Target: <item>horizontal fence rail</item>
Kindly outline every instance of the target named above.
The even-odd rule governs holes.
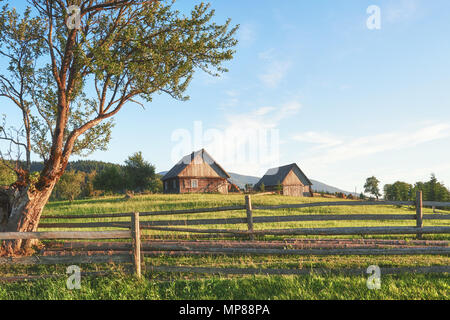
[[[443,208],[450,207],[450,203],[422,201],[422,192],[417,192],[417,201],[343,201],[272,205],[252,205],[251,196],[245,196],[245,205],[146,212],[138,213],[115,213],[80,215],[42,216],[43,220],[109,219],[118,218],[122,221],[74,222],[43,222],[38,227],[46,229],[68,229],[107,228],[128,230],[88,231],[50,231],[23,233],[17,232],[0,232],[0,241],[7,241],[25,239],[52,240],[110,240],[129,239],[131,242],[91,242],[87,244],[78,242],[59,242],[54,248],[89,254],[59,256],[1,257],[0,264],[54,264],[77,263],[133,263],[135,275],[141,276],[142,257],[162,254],[181,255],[185,254],[206,255],[340,255],[450,255],[449,241],[430,241],[420,240],[424,235],[435,234],[450,234],[450,226],[423,226],[424,221],[443,221],[450,220],[450,214],[441,213],[431,214],[423,214],[423,207]],[[222,244],[217,241],[205,244],[141,242],[141,230],[182,233],[211,236],[227,236],[253,240],[255,236],[348,236],[383,235],[417,235],[417,245],[409,247],[406,243],[396,246],[393,239],[384,242],[365,242],[357,247],[346,248],[344,244],[333,247],[285,247],[281,244],[245,241]],[[254,216],[255,211],[268,211],[284,209],[297,209],[319,207],[359,206],[415,206],[415,214],[318,214],[304,213],[275,216]],[[319,228],[255,229],[257,224],[293,222],[310,222],[312,221],[411,221],[415,224],[410,226],[338,227]],[[151,217],[189,215],[229,211],[244,211],[242,217],[198,219],[152,220]],[[235,229],[202,229],[189,227],[208,225],[246,225],[245,230]],[[175,268],[170,272],[202,272],[209,269]],[[300,274],[306,270],[288,270],[287,273]],[[154,272],[164,272],[164,267],[152,267]],[[108,254],[91,254],[91,251],[98,252],[112,251]],[[437,270],[448,272],[448,267],[437,267]],[[226,268],[223,272],[237,272]],[[276,270],[270,274],[284,273]],[[143,217],[147,217],[146,221],[139,221]],[[212,273],[217,272],[216,268],[211,270]],[[378,238],[371,241],[383,241]]]
[[[131,232],[127,231],[118,231],[78,232],[80,231],[74,232],[65,231],[63,232],[28,232],[24,233],[20,232],[0,232],[0,240],[25,240],[36,239],[40,240],[49,239],[127,239],[131,238]]]
[[[318,221],[374,221],[397,220],[416,220],[416,215],[396,214],[347,214],[345,215],[307,215],[285,216],[271,216],[253,217],[253,223],[295,222]],[[228,225],[241,224],[247,224],[249,218],[223,218],[219,219],[202,219],[180,220],[141,221],[141,228],[146,228],[156,226],[179,226],[202,225],[213,225],[224,224]],[[129,228],[129,224],[125,222],[116,222],[102,223],[48,223],[40,224],[40,228],[97,228],[104,227]],[[440,214],[429,214],[422,217],[426,220],[450,220],[450,215]]]
[[[245,210],[247,206],[229,206],[225,207],[200,208],[177,210],[158,211],[146,212],[141,212],[139,213],[141,217],[150,216],[170,215],[193,214],[232,211]],[[41,220],[42,219],[79,219],[114,218],[129,217],[133,215],[133,213],[112,213],[110,214],[101,214],[79,215],[56,215],[42,216]]]
[[[158,227],[152,227],[150,226],[145,229],[164,231],[178,232],[195,233],[208,233],[219,234],[223,233],[227,234],[246,235],[404,235],[421,233],[422,234],[450,234],[450,227],[424,227],[420,228],[414,227],[351,227],[329,228],[306,228],[292,229],[256,230],[252,231],[242,230],[220,229],[204,229],[182,228]]]
[[[369,206],[378,205],[376,206],[384,205],[407,206],[414,206],[416,202],[410,201],[340,201],[338,202],[319,202],[296,204],[275,205],[267,206],[253,206],[253,209],[260,210],[264,210],[287,209],[293,209],[314,207],[331,206]]]
[[[423,205],[427,207],[436,207],[440,208],[449,207],[450,209],[450,202],[443,202],[427,201],[423,201]]]

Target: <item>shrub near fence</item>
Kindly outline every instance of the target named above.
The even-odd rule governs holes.
[[[130,229],[126,231],[65,232],[7,233],[0,233],[0,240],[27,239],[132,239],[132,243],[67,243],[62,245],[61,249],[112,250],[113,254],[103,255],[47,257],[0,258],[0,264],[47,264],[102,263],[112,262],[133,263],[135,273],[139,278],[141,274],[141,257],[165,252],[185,254],[242,255],[372,255],[450,255],[449,242],[445,241],[433,246],[409,247],[379,248],[331,248],[288,249],[283,245],[267,242],[229,243],[225,244],[210,240],[206,245],[190,242],[168,243],[153,241],[141,243],[141,230],[156,230],[195,234],[222,235],[230,235],[234,237],[244,237],[252,239],[256,236],[275,235],[386,235],[415,234],[419,239],[425,234],[450,234],[450,227],[446,226],[423,227],[423,220],[450,220],[450,214],[423,214],[423,206],[448,207],[450,203],[423,202],[420,191],[415,202],[369,201],[324,202],[268,206],[252,206],[251,196],[246,196],[245,206],[239,206],[133,213],[66,216],[48,216],[43,218],[42,228],[94,228],[109,227]],[[253,216],[253,211],[303,208],[326,206],[371,206],[374,205],[416,206],[416,214],[360,214],[326,215]],[[417,225],[408,227],[355,227],[278,229],[254,230],[255,224],[300,221],[375,221],[377,220],[415,220]],[[166,216],[244,210],[246,214],[244,218],[140,221],[139,217]],[[258,270],[173,267],[154,267],[149,270],[168,272],[231,273],[254,274]],[[45,219],[116,218],[123,218],[131,216],[131,223],[123,221],[115,222],[63,223],[45,223]],[[191,228],[188,226],[215,225],[246,224],[248,230],[212,229]],[[450,266],[417,268],[407,268],[403,271],[426,272],[449,272]],[[265,270],[258,271],[267,274],[300,274],[310,271],[300,270]],[[346,270],[351,273],[360,273],[362,270]]]

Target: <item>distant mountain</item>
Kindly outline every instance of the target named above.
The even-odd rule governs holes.
[[[253,176],[249,176],[228,172],[231,178],[231,182],[237,185],[239,188],[244,189],[246,184],[255,185],[261,178]],[[346,191],[340,189],[315,180],[310,179],[313,184],[312,189],[317,192],[322,192],[333,193],[340,192],[346,194],[346,195],[351,194],[355,195],[356,194]],[[165,175],[168,171],[157,173],[161,175]]]
[[[310,179],[310,180],[313,184],[312,189],[316,192],[336,193],[343,193],[346,195],[352,194],[354,196],[358,196],[360,195],[351,192],[345,191],[335,187],[331,186],[328,185],[318,181]]]
[[[229,174],[231,178],[231,182],[237,185],[239,188],[244,189],[246,184],[248,184],[255,185],[260,179],[259,177],[249,176],[247,176],[229,172]]]

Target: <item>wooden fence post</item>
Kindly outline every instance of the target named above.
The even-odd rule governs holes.
[[[139,213],[136,212],[132,214],[131,219],[132,242],[132,257],[135,271],[135,275],[139,278],[141,278],[141,249],[140,228]]]
[[[251,197],[250,195],[246,195],[245,197],[246,207],[247,218],[248,230],[250,232],[254,232],[253,223],[252,206]],[[250,240],[254,240],[254,236],[252,233],[250,236]]]
[[[422,228],[423,226],[423,195],[422,191],[417,191],[416,196],[416,224],[417,228]],[[420,233],[421,232],[417,233],[417,238],[420,239],[422,238],[422,234]]]

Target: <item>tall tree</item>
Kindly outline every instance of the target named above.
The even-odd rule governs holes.
[[[155,167],[148,162],[143,159],[142,152],[136,152],[125,161],[125,166],[124,168],[127,182],[127,186],[129,190],[138,191],[148,190],[151,188],[153,181],[157,179],[155,172]]]
[[[55,187],[52,195],[55,199],[62,200],[68,200],[72,201],[79,197],[82,192],[82,189],[85,182],[85,174],[81,172],[70,171],[66,171],[62,176],[58,182]]]
[[[126,181],[124,176],[122,167],[118,166],[112,166],[108,167],[96,175],[93,182],[95,189],[110,192],[121,192],[125,191],[126,187]]]
[[[384,187],[384,196],[386,200],[395,201],[408,201],[412,200],[412,194],[413,186],[405,182],[398,181],[393,184],[386,184]]]
[[[367,178],[364,187],[365,193],[371,194],[371,195],[375,196],[377,200],[378,200],[381,195],[379,187],[379,185],[380,181],[375,177],[374,176]]]
[[[419,190],[423,192],[423,199],[426,201],[433,201],[446,202],[450,200],[450,192],[443,183],[438,182],[436,175],[432,174],[429,181],[425,182],[417,182],[414,187],[415,191],[419,191]]]
[[[176,10],[174,1],[109,0],[28,0],[29,7],[21,14],[5,5],[0,15],[0,55],[9,62],[7,67],[0,72],[0,97],[10,100],[20,113],[22,121],[12,125],[5,122],[0,125],[0,138],[9,143],[11,149],[1,153],[3,159],[13,156],[17,164],[13,168],[18,180],[9,188],[2,192],[1,200],[7,204],[0,206],[9,210],[0,210],[0,232],[11,231],[31,232],[37,229],[42,211],[54,187],[64,172],[72,154],[86,155],[96,150],[105,149],[110,139],[113,124],[112,119],[126,104],[150,102],[154,94],[165,93],[177,100],[187,100],[185,92],[195,72],[200,69],[217,76],[226,71],[222,63],[233,58],[236,41],[234,37],[237,27],[232,27],[229,19],[223,26],[213,22],[214,12],[209,5],[201,4],[194,7],[188,16]],[[44,161],[44,167],[35,181],[30,176],[31,156],[33,152],[41,156]],[[9,241],[2,244],[3,255],[17,253],[31,242]],[[23,166],[17,159],[25,159]]]

